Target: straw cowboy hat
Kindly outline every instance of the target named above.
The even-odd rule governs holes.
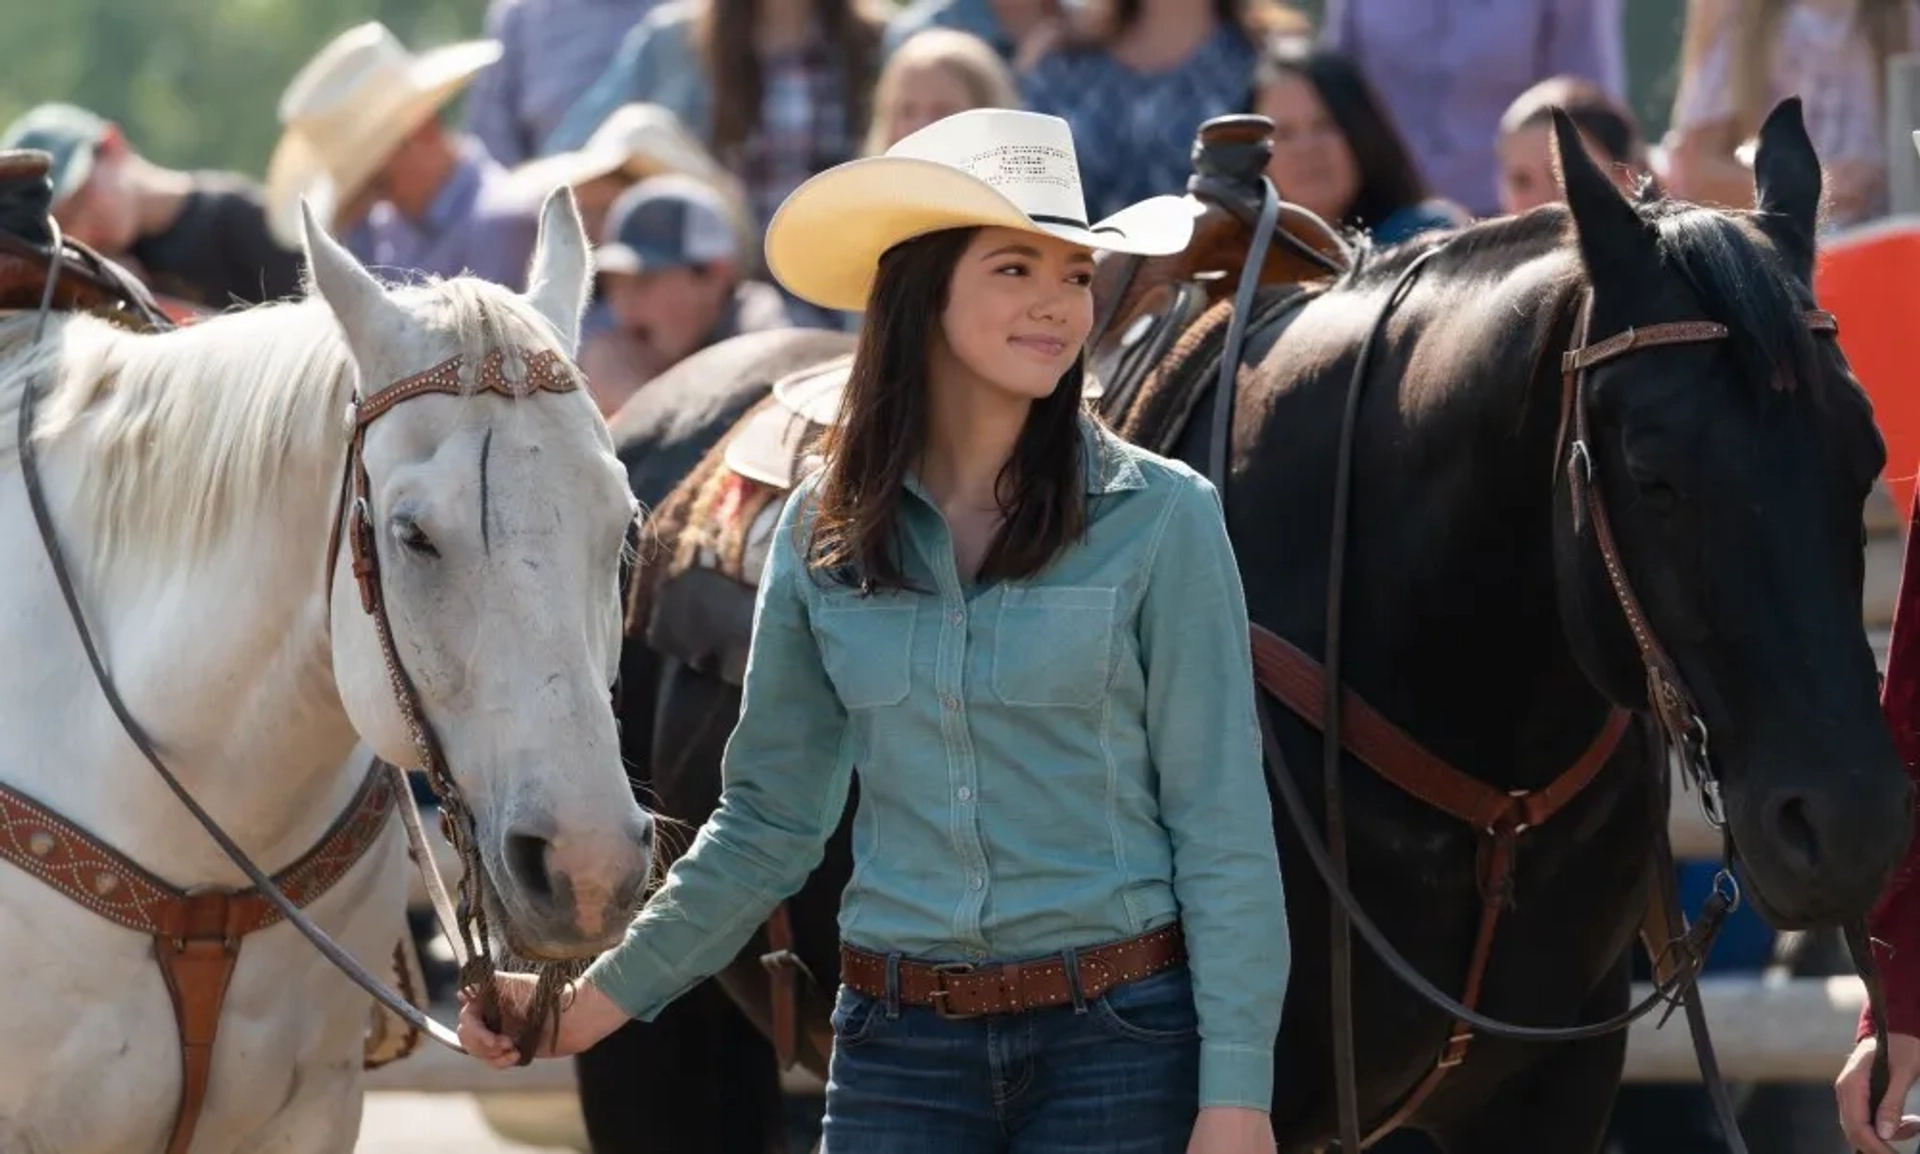
[[[562,185],[573,187],[604,176],[620,173],[635,181],[666,173],[678,173],[695,177],[724,190],[732,179],[671,110],[653,103],[627,103],[610,114],[579,149],[531,160],[514,171],[514,180],[544,193]]]
[[[305,196],[323,225],[333,228],[335,212],[361,191],[400,143],[503,53],[498,40],[465,41],[418,54],[411,53],[385,25],[374,20],[348,30],[326,45],[292,80],[280,99],[279,118],[284,128],[266,171],[266,202],[270,226],[282,243],[300,243],[300,200]]]
[[[1061,118],[1019,110],[985,108],[956,113],[903,138],[879,156],[850,161],[814,176],[789,195],[768,225],[765,248],[769,271],[795,295],[828,309],[863,311],[882,254],[898,243],[945,228],[999,226],[1057,237],[1089,248],[1150,256],[1184,251],[1191,237],[1196,206],[1183,196],[1154,196],[1089,225],[1070,128]]]

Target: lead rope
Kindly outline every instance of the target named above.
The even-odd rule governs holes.
[[[1852,922],[1844,927],[1844,937],[1854,966],[1865,988],[1871,1028],[1876,1044],[1870,1075],[1868,1124],[1877,1116],[1889,1088],[1888,1026],[1885,1014],[1885,1001],[1881,977],[1871,952],[1871,943],[1864,922]]]

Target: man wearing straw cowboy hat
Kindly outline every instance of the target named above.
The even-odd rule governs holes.
[[[442,126],[438,112],[475,77],[499,58],[501,45],[489,40],[463,42],[415,54],[380,22],[368,22],[346,31],[324,47],[290,82],[278,107],[283,133],[268,166],[266,185],[269,219],[277,234],[297,244],[302,197],[312,205],[320,222],[341,237],[360,260],[391,271],[450,276],[465,272],[517,288],[522,283],[537,233],[538,197],[523,194],[481,146]]]

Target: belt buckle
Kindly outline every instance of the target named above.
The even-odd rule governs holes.
[[[983,1016],[978,1013],[965,1013],[953,1011],[947,1003],[951,993],[946,987],[944,979],[951,975],[968,975],[976,972],[975,964],[962,962],[937,963],[931,967],[936,977],[935,988],[929,993],[929,998],[937,1015],[947,1020],[966,1020]]]

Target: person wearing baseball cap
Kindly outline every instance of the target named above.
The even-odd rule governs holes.
[[[604,411],[610,414],[646,380],[710,344],[741,333],[793,326],[784,297],[775,286],[744,278],[740,236],[732,206],[710,183],[685,174],[673,173],[646,178],[627,189],[609,208],[596,254],[598,294],[612,321],[611,328],[590,337],[581,361]]]
[[[140,155],[117,124],[89,110],[69,103],[51,102],[32,107],[0,132],[0,149],[35,149],[51,156],[52,214],[63,232],[143,277],[158,292],[204,308],[220,309],[235,303],[253,303],[292,295],[298,291],[301,259],[297,247],[279,244],[268,229],[259,185],[238,173],[181,171],[165,168]]]

